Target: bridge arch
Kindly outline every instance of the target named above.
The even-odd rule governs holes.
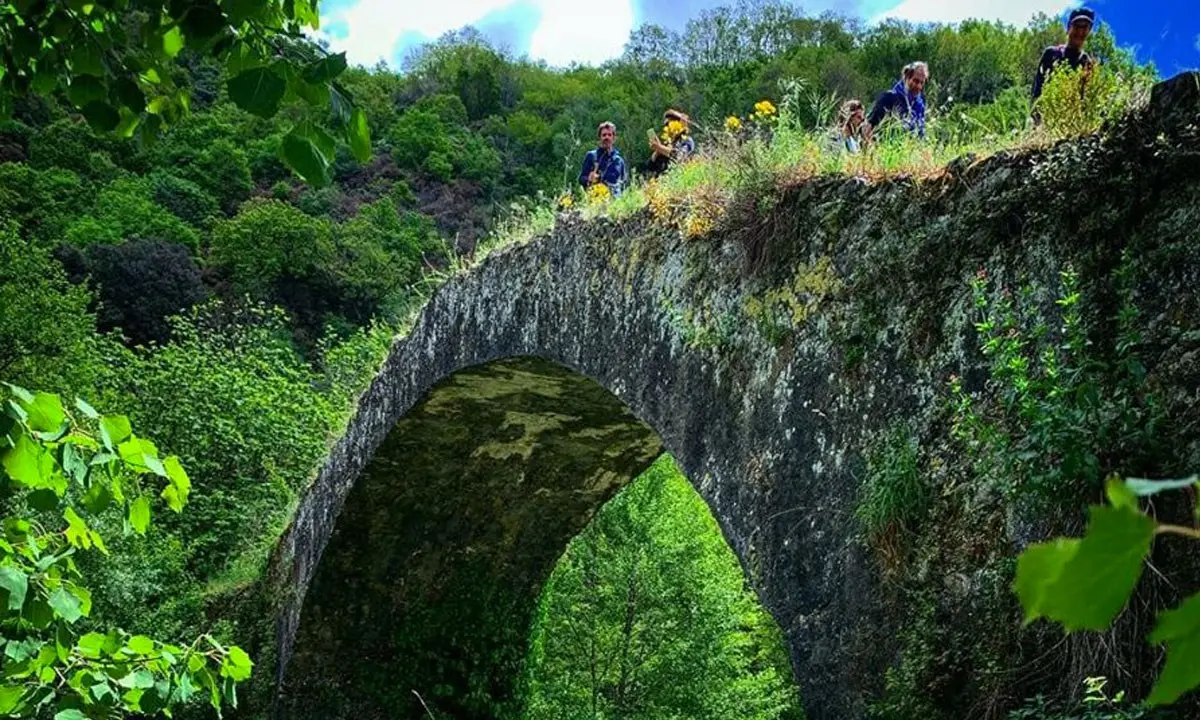
[[[396,341],[382,370],[359,402],[357,413],[299,507],[273,559],[273,583],[285,589],[276,629],[276,710],[281,717],[329,717],[326,710],[308,715],[320,702],[313,678],[322,678],[331,697],[354,686],[416,685],[371,659],[406,657],[487,670],[457,677],[467,691],[504,700],[517,680],[511,643],[520,634],[520,658],[537,592],[566,545],[605,500],[668,449],[705,499],[758,594],[784,631],[804,690],[823,674],[853,673],[821,649],[841,641],[827,618],[864,601],[841,578],[865,569],[844,559],[846,533],[811,527],[790,511],[798,485],[778,478],[813,476],[812,464],[830,435],[829,419],[805,407],[822,383],[794,384],[781,376],[801,370],[779,362],[774,374],[747,373],[738,363],[689,346],[662,300],[683,272],[685,248],[661,236],[654,260],[627,258],[626,232],[585,231],[565,225],[551,237],[493,256],[478,269],[445,285],[428,304],[410,335]],[[420,605],[435,600],[440,610],[469,621],[444,629]],[[476,603],[453,604],[468,577],[483,578]],[[808,624],[825,624],[816,643],[796,645]],[[797,571],[823,579],[798,596]],[[829,496],[853,492],[848,486],[813,483]],[[374,666],[377,674],[366,678],[347,670],[353,663]],[[487,713],[460,707],[454,717],[488,717]],[[805,561],[780,559],[803,546]],[[827,522],[849,522],[843,514],[831,513]],[[804,657],[823,658],[812,667]]]

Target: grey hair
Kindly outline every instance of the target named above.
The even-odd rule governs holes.
[[[930,74],[928,64],[923,61],[914,61],[903,67],[902,76],[905,79],[911,78],[919,70],[923,70],[927,78]]]
[[[610,121],[605,121],[600,124],[597,129],[597,138],[603,130],[607,128],[612,130],[615,136],[617,131],[616,127],[614,123]]]

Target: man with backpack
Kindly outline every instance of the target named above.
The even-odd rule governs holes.
[[[1068,34],[1067,43],[1046,48],[1043,53],[1034,80],[1032,91],[1032,101],[1036,103],[1041,95],[1048,76],[1055,68],[1064,63],[1073,70],[1082,67],[1091,68],[1094,60],[1082,49],[1094,26],[1096,13],[1090,8],[1082,7],[1071,12],[1067,24]]]

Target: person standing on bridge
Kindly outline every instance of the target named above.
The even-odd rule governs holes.
[[[929,78],[929,67],[925,62],[917,61],[908,64],[903,69],[901,78],[892,89],[883,93],[876,102],[867,120],[868,125],[867,138],[871,139],[872,135],[887,118],[892,117],[899,121],[905,130],[921,138],[925,138],[925,122],[926,108],[923,90]]]
[[[1035,76],[1032,91],[1032,100],[1035,104],[1041,95],[1047,78],[1054,69],[1063,63],[1073,70],[1083,67],[1091,69],[1094,60],[1082,49],[1093,28],[1095,20],[1095,11],[1089,8],[1081,7],[1071,12],[1067,23],[1068,35],[1066,44],[1048,47],[1044,50]],[[1036,112],[1033,118],[1038,119]]]
[[[579,183],[586,189],[598,183],[604,183],[614,197],[620,194],[626,177],[625,161],[614,146],[616,133],[615,124],[606,121],[600,124],[597,131],[598,147],[587,153],[579,177]]]

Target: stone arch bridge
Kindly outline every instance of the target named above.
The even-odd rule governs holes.
[[[808,715],[815,720],[861,717],[882,688],[885,669],[903,660],[902,633],[914,609],[860,533],[854,510],[869,447],[887,429],[903,423],[922,441],[922,460],[941,453],[955,467],[944,402],[946,377],[958,372],[979,386],[968,282],[981,266],[1003,281],[1033,280],[1053,289],[1059,270],[1071,263],[1100,304],[1112,299],[1111,275],[1125,249],[1136,249],[1157,279],[1142,292],[1147,307],[1188,311],[1198,301],[1170,290],[1200,276],[1196,243],[1200,172],[1195,75],[1158,87],[1150,111],[1106,134],[1040,151],[958,161],[936,179],[871,182],[820,178],[791,186],[772,201],[734,205],[713,236],[690,238],[643,213],[621,221],[562,219],[548,236],[498,252],[438,290],[359,401],[357,413],[303,500],[273,559],[270,580],[277,592],[275,711],[280,717],[425,717],[413,689],[449,718],[501,716],[515,707],[525,640],[539,589],[566,544],[607,499],[665,450],[673,454],[712,510],[754,589],[783,630]],[[983,587],[967,568],[944,583],[935,568],[925,582],[950,594],[949,621],[966,617]],[[934,690],[967,707],[976,701],[975,666],[965,662],[958,688]],[[1169,348],[1164,343],[1148,364],[1170,385]],[[1031,538],[1012,528],[999,542],[1011,550]],[[1023,662],[1019,646],[1001,661]]]

